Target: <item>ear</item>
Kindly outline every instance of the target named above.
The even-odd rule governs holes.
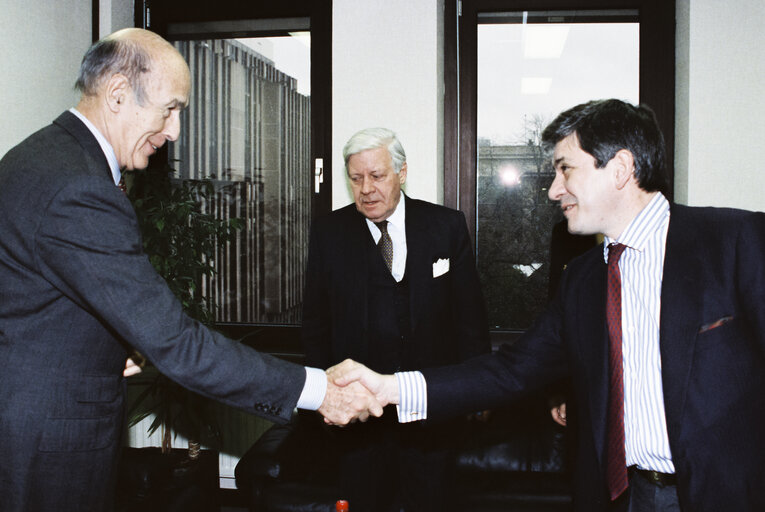
[[[630,181],[635,179],[635,171],[634,158],[631,152],[626,149],[620,149],[615,155],[610,162],[614,167],[616,186],[620,190],[624,188]]]
[[[405,183],[407,175],[407,166],[406,162],[404,162],[398,174],[399,182],[401,186]]]
[[[128,96],[127,95],[132,93],[130,89],[130,85],[128,79],[124,75],[117,73],[108,79],[105,85],[105,100],[109,109],[113,112],[118,112]]]

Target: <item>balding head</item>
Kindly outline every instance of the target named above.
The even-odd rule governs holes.
[[[141,105],[145,101],[147,81],[153,70],[167,70],[180,79],[188,80],[189,70],[182,57],[171,44],[155,33],[137,28],[127,28],[110,34],[92,45],[83,58],[75,88],[81,91],[84,96],[97,96],[105,82],[116,74],[124,75],[128,80],[137,100]]]
[[[153,32],[132,28],[116,32],[95,43],[85,55],[76,86],[84,93],[76,109],[89,120],[111,145],[122,169],[141,169],[147,167],[149,157],[168,141],[176,140],[180,132],[180,111],[188,104],[190,91],[190,71],[181,54],[169,43]]]

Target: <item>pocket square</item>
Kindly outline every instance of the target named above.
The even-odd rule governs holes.
[[[442,258],[437,260],[437,261],[433,263],[433,278],[436,278],[447,273],[449,270],[450,260]]]
[[[725,324],[732,320],[733,320],[734,316],[725,316],[711,323],[706,324],[701,326],[699,330],[699,334],[712,330]]]

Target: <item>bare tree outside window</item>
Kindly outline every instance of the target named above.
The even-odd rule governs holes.
[[[548,121],[542,114],[525,117],[516,144],[494,145],[490,140],[480,139],[478,149],[479,156],[478,183],[478,268],[485,294],[492,299],[488,302],[490,326],[497,327],[517,326],[524,327],[542,310],[548,299],[549,259],[550,238],[553,225],[563,218],[559,208],[547,196],[547,190],[554,174],[549,159],[543,152],[540,142],[541,131]]]
[[[543,154],[540,138],[543,129],[560,112],[582,102],[609,97],[621,98],[634,103],[638,102],[639,24],[631,22],[591,22],[600,13],[588,13],[588,23],[576,23],[558,13],[497,13],[480,15],[478,29],[478,125],[476,203],[476,242],[477,266],[488,305],[490,326],[496,330],[524,330],[542,312],[549,300],[551,284],[551,245],[553,230],[564,219],[557,204],[548,198],[548,190],[554,176],[549,155]]]

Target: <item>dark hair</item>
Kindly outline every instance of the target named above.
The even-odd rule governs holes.
[[[126,76],[139,104],[143,105],[145,98],[145,89],[143,83],[143,75],[151,70],[149,66],[151,58],[144,48],[139,44],[128,39],[115,39],[105,38],[94,43],[84,55],[75,87],[85,95],[91,96],[96,94],[102,81],[119,72]]]
[[[603,168],[622,148],[632,152],[635,165],[635,176],[640,187],[647,192],[660,191],[667,195],[669,185],[665,157],[665,143],[653,111],[645,105],[636,106],[615,99],[592,101],[578,105],[558,115],[545,129],[542,134],[542,143],[548,150],[567,136],[575,134],[581,149],[594,157],[598,168]]]

